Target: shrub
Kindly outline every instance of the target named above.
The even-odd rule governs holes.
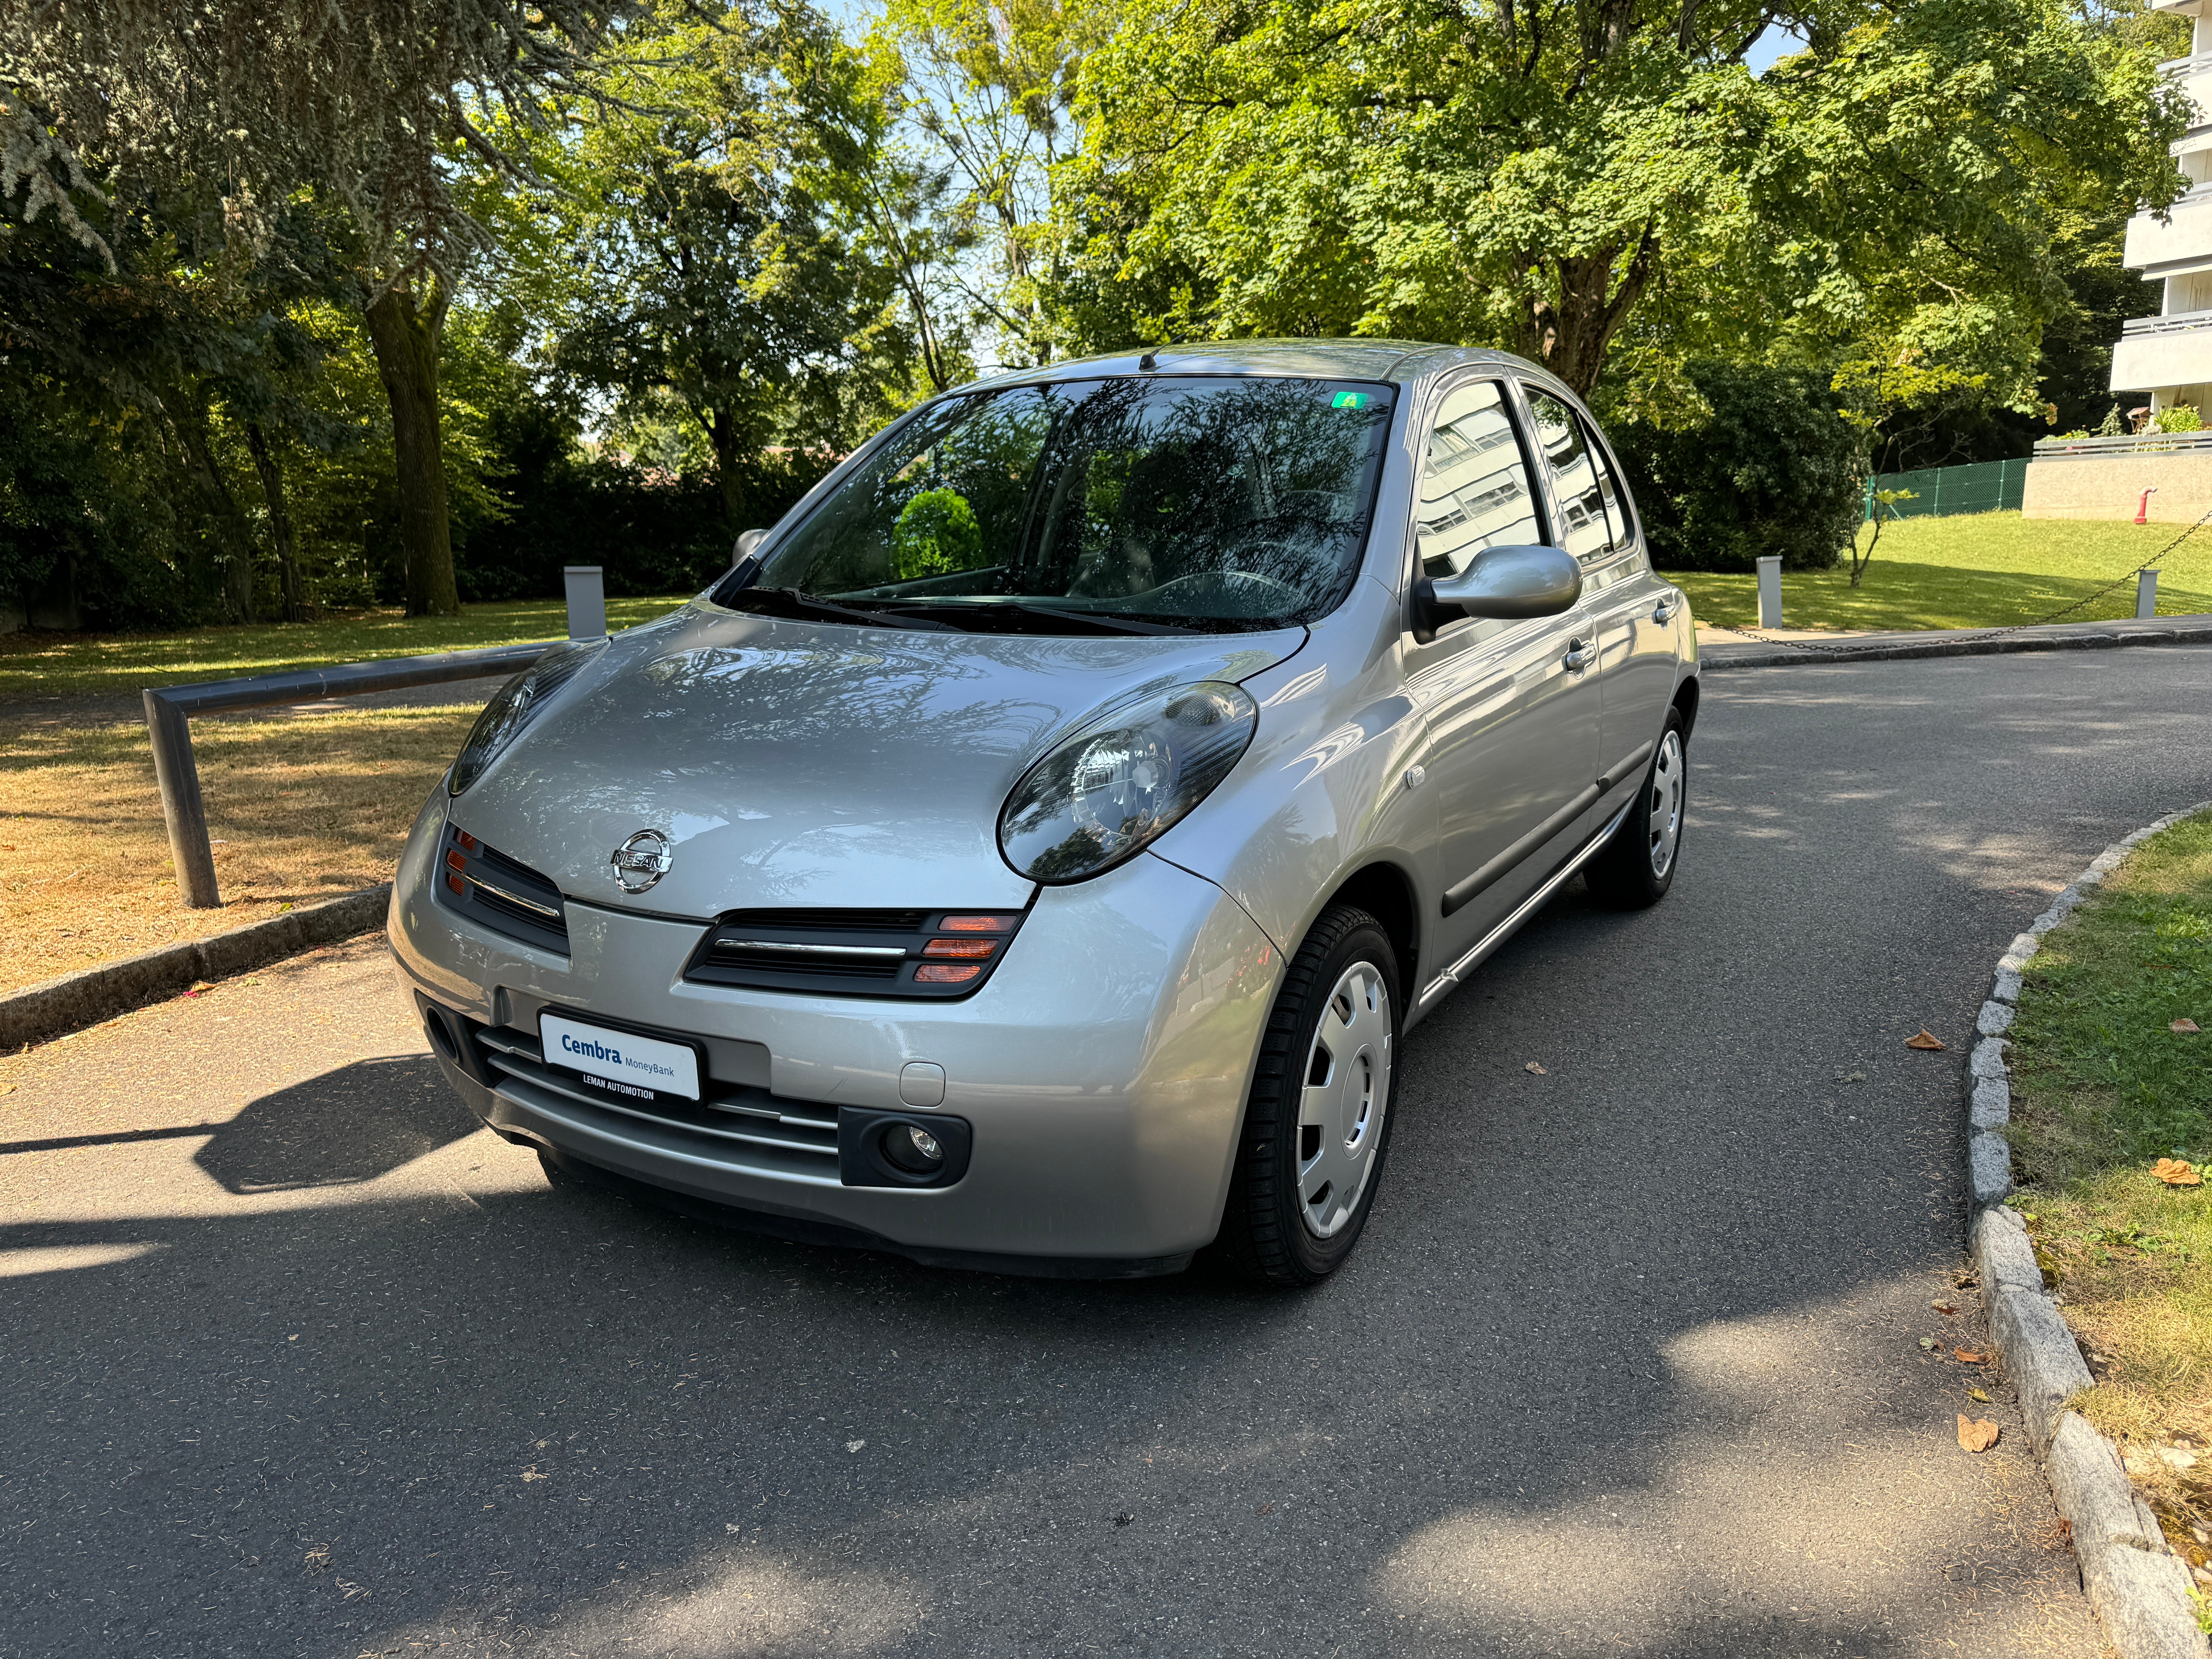
[[[1687,365],[1685,374],[1711,409],[1708,418],[1676,428],[1631,422],[1612,428],[1650,541],[1653,560],[1659,568],[1749,573],[1759,556],[1780,556],[1784,569],[1824,568],[1834,564],[1861,522],[1866,467],[1859,434],[1840,416],[1826,374],[1704,359]]]
[[[2203,430],[2203,422],[2198,411],[2194,406],[2184,404],[2171,406],[2158,412],[2152,422],[2153,428],[2160,433],[2181,433]]]

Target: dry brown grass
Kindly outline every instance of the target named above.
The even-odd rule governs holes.
[[[413,816],[466,735],[475,704],[196,719],[195,747],[225,904],[217,910],[187,910],[179,906],[145,730],[138,721],[0,719],[0,993],[278,913],[285,908],[388,880]]]

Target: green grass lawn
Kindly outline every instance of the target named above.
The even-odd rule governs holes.
[[[567,632],[565,605],[556,599],[465,605],[457,618],[408,618],[397,610],[345,613],[313,623],[209,627],[160,634],[60,635],[27,631],[0,636],[0,702],[55,695],[134,694],[147,686],[266,674],[353,661],[560,638]],[[608,625],[617,630],[649,621],[686,601],[678,598],[608,599]]]
[[[2158,1159],[2179,1159],[2168,1174],[2202,1173],[2212,1144],[2212,812],[2179,823],[2146,842],[2045,940],[2027,971],[2013,1035],[2013,1118],[2007,1128],[2023,1188],[2011,1201],[2025,1213],[2069,1322],[2090,1353],[2097,1383],[2079,1403],[2093,1422],[2120,1440],[2130,1467],[2193,1566],[2206,1565],[2206,1551],[2191,1529],[2212,1526],[2212,1184],[2170,1184],[2154,1172]],[[2165,1454],[2185,1447],[2196,1464],[2178,1463]],[[2176,1021],[2191,1021],[2203,1031],[2173,1030]]]
[[[2063,620],[2091,621],[2133,617],[2136,593],[2132,572],[2181,534],[2180,526],[2033,520],[2011,512],[1955,517],[1905,519],[1884,526],[1873,563],[1854,590],[1846,563],[1827,571],[1783,574],[1785,628],[1867,630],[1994,627],[2037,620],[2123,577],[2120,587]],[[2212,613],[2212,526],[2192,536],[2160,563],[2160,614]],[[1699,619],[1744,629],[1757,623],[1756,577],[1750,575],[1668,573],[1686,592]]]

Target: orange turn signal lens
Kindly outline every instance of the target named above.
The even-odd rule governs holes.
[[[981,966],[938,963],[925,963],[916,967],[915,976],[915,981],[925,983],[962,983],[977,977],[982,971]]]
[[[1019,920],[1018,916],[1001,915],[945,915],[940,925],[941,931],[951,933],[1010,933]]]
[[[479,845],[477,839],[470,834],[456,830],[455,834],[456,841],[464,850],[471,853],[477,850]]]
[[[456,872],[465,872],[467,866],[467,861],[460,852],[449,850],[446,855],[446,861],[450,869]]]
[[[949,957],[975,960],[988,957],[995,951],[999,940],[987,939],[935,939],[925,946],[923,955],[927,957]]]

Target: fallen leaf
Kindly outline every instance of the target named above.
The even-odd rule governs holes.
[[[2152,1170],[2154,1176],[2166,1185],[2177,1187],[2194,1187],[2203,1184],[2203,1177],[2198,1170],[2182,1158],[2160,1158]]]
[[[1956,1359],[1961,1364],[1979,1364],[1987,1363],[1989,1356],[1984,1352],[1954,1348],[1954,1352]]]
[[[2000,1437],[2000,1426],[1990,1420],[1970,1420],[1964,1413],[1957,1415],[1957,1440],[1963,1450],[1976,1454],[1985,1451],[1996,1443]]]
[[[1980,1403],[1988,1403],[1990,1397],[1985,1390],[1978,1388],[1968,1390],[1969,1399]]]
[[[1942,1051],[1947,1046],[1923,1027],[1917,1035],[1906,1040],[1905,1046],[1912,1049],[1926,1051]]]
[[[1256,1513],[1264,1516],[1271,1512],[1273,1506],[1272,1500],[1258,1507]]]
[[[1954,1315],[1957,1311],[1955,1304],[1945,1300],[1938,1299],[1931,1302],[1931,1307],[1936,1310],[1947,1316]]]
[[[1931,1336],[1923,1336],[1919,1340],[1919,1345],[1923,1351],[1932,1351],[1938,1346],[1936,1339]]]
[[[2197,1022],[2184,1017],[2172,1021],[2169,1029],[2173,1032],[2185,1034],[2197,1034],[2201,1030]]]
[[[1538,1062],[1533,1060],[1526,1063],[1524,1069],[1530,1073],[1539,1075],[1548,1075],[1547,1068]]]
[[[864,1449],[867,1443],[865,1439],[857,1439],[846,1443],[845,1448],[848,1454],[856,1453]]]

